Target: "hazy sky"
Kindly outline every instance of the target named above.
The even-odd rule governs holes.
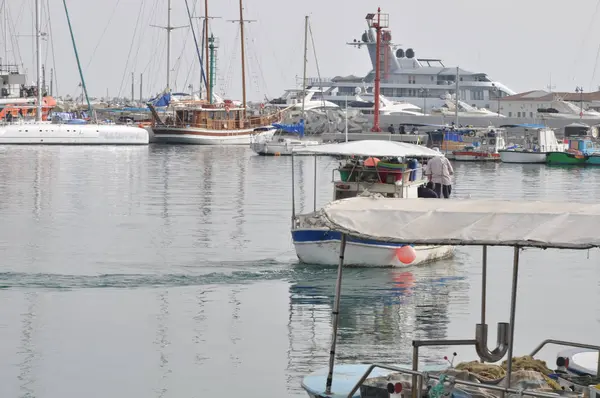
[[[352,74],[363,76],[371,69],[367,50],[346,46],[346,42],[359,38],[365,27],[365,15],[380,6],[390,17],[393,40],[406,48],[412,47],[418,56],[442,59],[446,65],[485,73],[516,91],[547,88],[551,80],[555,90],[573,91],[579,84],[587,91],[600,85],[600,71],[594,74],[600,45],[600,22],[599,0],[579,0],[575,2],[540,0],[422,0],[418,1],[382,0],[376,2],[364,0],[244,0],[245,18],[258,20],[246,26],[247,87],[248,99],[273,98],[296,86],[296,76],[302,76],[304,14],[310,16],[321,77]],[[131,72],[136,80],[135,96],[139,97],[139,74],[144,73],[144,95],[154,94],[164,89],[166,82],[166,32],[148,25],[166,25],[167,0],[67,0],[70,16],[90,96],[118,95],[131,96]],[[238,0],[209,0],[209,15],[223,18],[211,20],[211,31],[219,40],[217,93],[233,99],[241,98],[239,26],[226,20],[239,18]],[[54,46],[59,95],[78,94],[79,77],[61,0],[40,0],[43,4],[43,30],[50,35],[48,19],[52,26],[51,40],[43,41],[44,57],[48,72],[53,66],[51,45]],[[8,59],[24,64],[30,81],[35,81],[32,31],[34,0],[0,0],[8,4],[9,36]],[[190,28],[172,31],[172,88],[187,91],[189,83],[198,89],[200,77],[196,52]],[[184,0],[172,0],[172,25],[189,25]],[[187,0],[196,15],[204,15],[204,0]],[[309,76],[318,76],[311,47],[309,53]],[[0,54],[4,59],[4,49],[0,47]]]

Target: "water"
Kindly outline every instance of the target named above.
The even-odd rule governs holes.
[[[152,146],[135,148],[29,147],[0,147],[0,248],[2,255],[0,277],[0,397],[200,397],[241,395],[255,397],[305,396],[299,386],[301,375],[326,365],[330,339],[330,316],[336,269],[298,265],[290,238],[291,159],[256,157],[246,148]],[[412,338],[472,338],[480,309],[480,249],[463,247],[452,261],[414,269],[346,270],[338,354],[339,361],[372,361],[402,363],[410,361]],[[523,251],[516,329],[516,354],[528,353],[543,338],[561,338],[597,344],[600,333],[600,312],[598,252]],[[564,200],[566,210],[577,202],[593,202],[600,192],[600,174],[594,169],[549,168],[542,165],[455,164],[457,197]],[[511,250],[494,248],[489,250],[488,320],[491,342],[495,342],[495,322],[508,321]],[[296,168],[298,210],[313,209],[313,158],[302,158]],[[317,207],[330,199],[332,159],[318,159]],[[423,349],[424,360],[437,363],[454,348]],[[457,361],[474,359],[472,348],[460,348]],[[550,361],[557,350],[548,349],[544,357]]]

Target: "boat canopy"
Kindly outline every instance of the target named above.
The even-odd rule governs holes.
[[[299,153],[309,153],[318,155],[366,156],[385,157],[428,157],[441,156],[443,155],[439,152],[423,146],[401,142],[381,140],[361,140],[341,143],[319,145],[310,147],[294,148],[292,152]]]
[[[600,223],[600,204],[581,204],[565,206],[564,202],[479,200],[456,200],[406,199],[402,200],[383,198],[356,197],[332,202],[315,214],[331,229],[356,238],[407,244],[442,245],[478,245],[573,249],[587,249],[600,247],[600,235],[597,230]]]

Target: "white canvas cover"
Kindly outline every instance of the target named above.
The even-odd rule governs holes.
[[[302,148],[294,148],[293,153],[309,153],[317,155],[373,156],[378,157],[428,157],[441,156],[443,155],[439,152],[423,146],[401,142],[378,140],[361,140],[359,141],[353,141],[342,143],[326,144],[312,147]]]
[[[486,245],[578,249],[600,247],[600,204],[568,204],[557,202],[478,200],[402,199],[357,197],[332,202],[319,211],[319,215],[328,228],[356,237],[396,243],[436,245]]]

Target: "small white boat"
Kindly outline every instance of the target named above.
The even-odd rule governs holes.
[[[480,200],[456,200],[439,202],[421,199],[408,199],[401,201],[385,198],[361,198],[355,197],[331,203],[321,214],[325,226],[339,234],[341,239],[335,293],[332,309],[332,335],[328,368],[316,370],[303,378],[302,386],[311,398],[324,397],[395,397],[399,398],[527,396],[541,398],[572,397],[600,397],[596,368],[600,369],[599,355],[600,346],[563,340],[545,339],[520,358],[514,356],[517,303],[523,299],[518,297],[520,256],[521,250],[531,248],[577,250],[600,249],[600,237],[594,233],[600,220],[600,207],[596,204],[580,204],[571,212],[565,214],[563,202]],[[376,363],[358,363],[336,364],[335,359],[343,290],[342,283],[349,245],[355,238],[399,244],[482,246],[481,322],[476,323],[474,333],[462,339],[424,338],[412,340],[412,364],[408,366]],[[513,251],[512,277],[509,322],[497,323],[496,342],[491,348],[488,341],[487,308],[487,246],[511,247]],[[437,364],[420,357],[421,349],[428,347],[449,347],[454,346],[472,346],[477,355],[474,362],[464,361],[465,367],[456,366],[447,358]],[[522,364],[536,359],[537,354],[548,344],[579,348],[559,354],[556,371],[537,370],[538,362],[530,369]],[[500,366],[492,365],[503,360],[502,371],[495,380],[491,378],[486,363],[499,370]],[[524,295],[532,295],[536,292],[527,291]],[[468,366],[477,361],[478,367]]]
[[[519,125],[506,125],[500,127],[513,128],[520,127],[525,129],[525,144],[519,147],[515,147],[499,150],[500,158],[503,163],[520,163],[525,164],[542,163],[546,163],[546,154],[549,152],[561,152],[566,150],[566,146],[557,140],[553,130],[542,125],[523,124]],[[535,135],[528,134],[530,130],[535,130]]]
[[[341,199],[367,195],[383,196],[399,200],[418,197],[418,188],[426,182],[416,158],[431,158],[442,154],[426,147],[400,142],[372,140],[323,145],[294,150],[292,154],[333,155],[351,159],[336,170],[340,178],[333,181],[333,203]],[[346,257],[346,265],[372,267],[405,267],[424,264],[452,256],[455,248],[447,245],[417,245],[410,249],[403,249],[404,245],[400,245],[384,241],[354,238],[348,242]],[[326,205],[323,209],[306,214],[293,214],[292,233],[293,241],[298,258],[302,263],[321,265],[335,265],[339,259],[340,234],[329,229],[322,217],[322,213],[330,205]],[[388,158],[370,166],[359,158],[369,158],[375,161]],[[402,254],[404,250],[412,251],[411,258],[404,258]],[[360,211],[369,212],[368,205]],[[413,159],[409,164],[408,159]],[[366,226],[361,224],[356,227]],[[316,196],[314,202],[316,207]]]
[[[270,129],[253,137],[250,144],[251,149],[258,154],[269,156],[292,155],[292,150],[300,148],[304,148],[321,144],[321,142],[316,140],[308,140],[304,138],[304,123],[301,118],[300,123],[290,125],[280,124],[274,124],[272,129]]]

